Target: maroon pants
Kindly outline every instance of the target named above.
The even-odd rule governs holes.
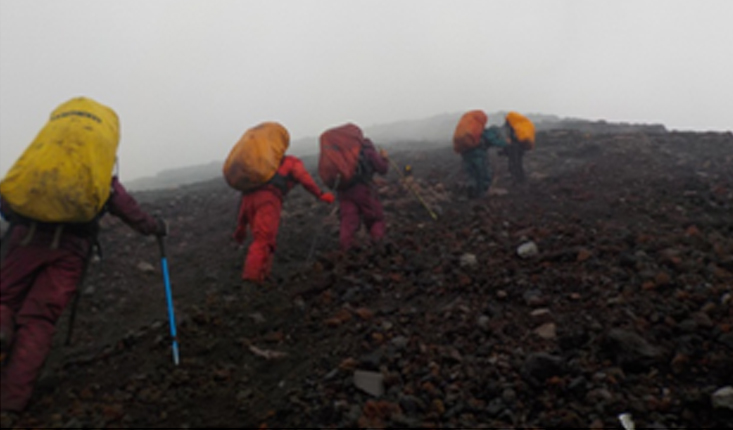
[[[340,245],[343,250],[349,250],[353,245],[354,237],[360,226],[362,219],[373,242],[381,241],[385,234],[386,227],[382,205],[378,197],[376,189],[368,184],[359,183],[346,190],[339,192],[340,212],[341,221],[340,224]]]
[[[0,411],[22,411],[30,400],[35,383],[51,348],[56,323],[75,292],[83,273],[90,245],[89,241],[70,234],[63,234],[57,248],[52,249],[53,233],[40,231],[36,232],[29,244],[21,245],[21,241],[28,235],[28,228],[17,225],[10,239],[8,253],[0,269],[0,330],[12,341],[6,361],[3,365],[0,377]]]

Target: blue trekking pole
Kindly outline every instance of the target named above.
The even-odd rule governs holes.
[[[179,366],[179,353],[175,317],[173,301],[168,268],[165,246],[163,236],[157,236],[159,246],[161,253],[161,265],[163,273],[168,309],[169,322],[172,341],[172,349],[174,364]]]

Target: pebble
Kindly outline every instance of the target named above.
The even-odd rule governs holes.
[[[480,329],[484,331],[488,331],[489,329],[490,318],[488,316],[484,315],[480,315],[477,320],[477,324]]]
[[[534,330],[535,334],[544,339],[548,340],[552,340],[557,337],[556,330],[556,324],[552,323],[545,323],[539,327]]]
[[[409,339],[407,337],[403,336],[396,336],[398,337],[394,337],[391,341],[392,344],[399,349],[405,349],[409,343]]]

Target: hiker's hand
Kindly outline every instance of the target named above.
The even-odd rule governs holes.
[[[169,233],[169,228],[168,224],[162,217],[158,216],[156,216],[156,220],[157,226],[156,233],[155,231],[156,236],[163,237],[167,236]]]
[[[324,193],[318,198],[322,201],[328,204],[332,204],[335,200],[335,196],[331,193]]]
[[[382,148],[382,149],[379,150],[379,153],[382,158],[386,159],[388,158],[388,154],[386,150]]]
[[[247,234],[246,228],[238,227],[233,235],[233,239],[239,244],[243,244],[246,238]]]

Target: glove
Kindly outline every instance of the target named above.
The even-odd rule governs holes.
[[[238,227],[237,228],[234,234],[233,233],[233,238],[237,243],[242,244],[243,244],[245,240],[247,235],[247,231],[246,228]]]
[[[335,196],[331,193],[322,193],[319,198],[322,201],[328,204],[332,204],[335,200]]]
[[[169,233],[169,228],[168,224],[162,217],[156,216],[156,221],[157,225],[156,232],[155,231],[156,236],[163,237],[167,236]]]
[[[379,153],[381,157],[386,159],[388,158],[388,154],[386,150],[382,148],[382,149],[379,150]]]

